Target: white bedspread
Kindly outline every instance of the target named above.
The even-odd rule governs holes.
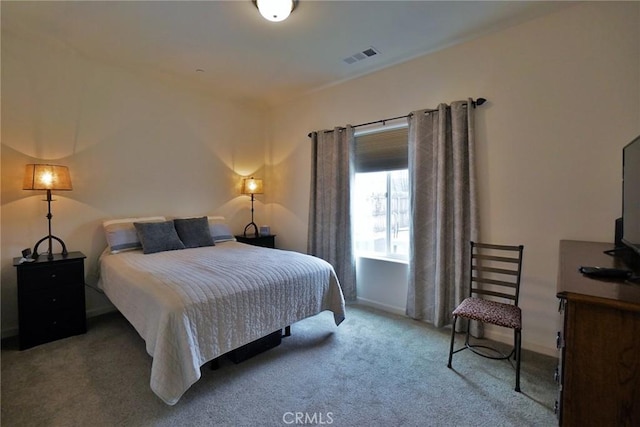
[[[333,268],[330,264],[318,258],[294,252],[252,246],[235,242],[224,242],[212,247],[178,250],[145,255],[140,251],[104,255],[101,259],[101,274],[100,285],[113,303],[135,328],[145,341],[147,352],[153,357],[150,386],[153,391],[167,404],[174,405],[191,385],[200,378],[200,366],[216,357],[286,326],[325,310],[333,311],[336,325],[341,323],[345,315],[344,298]]]

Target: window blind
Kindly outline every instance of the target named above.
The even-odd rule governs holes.
[[[396,170],[408,168],[408,127],[399,127],[401,128],[387,129],[355,136],[355,166],[356,172],[371,172]]]

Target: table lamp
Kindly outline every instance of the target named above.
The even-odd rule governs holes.
[[[48,212],[47,216],[48,222],[48,235],[39,240],[34,247],[32,256],[35,260],[38,256],[38,248],[40,244],[46,240],[48,241],[48,252],[47,259],[53,260],[52,243],[53,239],[57,240],[62,247],[62,255],[66,257],[68,253],[64,242],[56,236],[52,235],[51,220],[52,216],[51,212],[52,190],[61,191],[68,191],[72,190],[72,186],[68,167],[59,165],[41,164],[26,164],[23,186],[23,190],[46,190],[47,194]]]
[[[250,178],[243,179],[241,194],[251,195],[251,222],[245,227],[244,232],[244,237],[247,237],[247,230],[253,227],[255,236],[259,238],[259,233],[258,228],[254,221],[254,194],[263,194],[263,180],[252,177]]]

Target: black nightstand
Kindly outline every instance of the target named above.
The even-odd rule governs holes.
[[[46,254],[41,255],[36,261],[20,263],[20,258],[14,258],[13,264],[17,269],[17,275],[19,322],[19,345],[21,350],[59,339],[86,332],[86,323],[84,269],[84,263],[85,255],[80,252],[70,252],[65,258],[60,254],[55,254],[53,260],[48,260]]]
[[[236,235],[235,237],[238,242],[244,243],[256,246],[271,248],[275,248],[275,235],[253,236],[248,236],[246,237],[242,235]]]

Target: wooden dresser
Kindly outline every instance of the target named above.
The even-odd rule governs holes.
[[[560,363],[556,376],[559,386],[559,395],[557,405],[559,421],[561,426],[640,426],[640,284],[593,279],[583,275],[577,270],[581,266],[592,266],[626,268],[619,260],[602,252],[613,248],[613,244],[563,240],[560,244],[560,259],[557,288],[562,318],[562,325],[557,337],[557,342],[560,353]]]

